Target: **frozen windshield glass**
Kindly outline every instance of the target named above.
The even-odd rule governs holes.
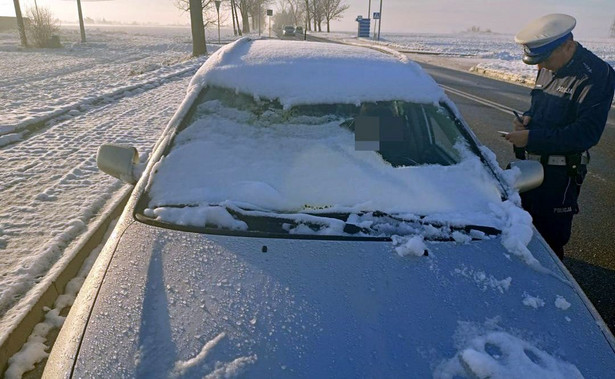
[[[488,210],[488,202],[500,200],[500,193],[478,157],[470,151],[471,142],[465,138],[461,127],[444,106],[393,101],[359,104],[329,104],[303,105],[285,109],[275,101],[259,99],[218,88],[209,88],[201,96],[192,113],[157,166],[141,204],[142,217],[179,227],[199,228],[264,233],[376,236],[382,237],[419,232],[428,224],[434,234],[441,233],[436,228],[471,222],[482,225],[481,214]]]

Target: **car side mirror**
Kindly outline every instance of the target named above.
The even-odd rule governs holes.
[[[138,162],[139,155],[138,154],[137,149],[131,146],[126,146],[114,144],[104,144],[99,147],[96,160],[98,168],[102,171],[127,183],[131,184],[135,184],[139,178],[134,172],[135,167]]]
[[[520,170],[520,174],[515,178],[514,187],[521,193],[525,192],[538,187],[542,184],[544,177],[544,170],[542,165],[540,162],[531,160],[520,160],[509,163],[510,168],[517,168]]]

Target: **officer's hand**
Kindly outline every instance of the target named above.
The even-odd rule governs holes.
[[[524,130],[518,130],[511,132],[505,136],[505,139],[512,143],[517,147],[524,147],[526,146],[528,142],[529,130],[525,130],[525,129],[522,125],[523,129]]]
[[[514,118],[513,121],[513,130],[516,131],[522,130],[526,130],[526,126],[530,123],[531,119],[531,117],[529,116],[523,116],[522,121],[521,123],[517,118]]]

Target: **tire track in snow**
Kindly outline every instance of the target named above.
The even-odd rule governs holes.
[[[132,84],[120,87],[106,93],[88,98],[68,105],[63,106],[45,115],[25,120],[14,126],[15,130],[13,132],[2,135],[0,131],[0,148],[22,142],[36,133],[46,129],[58,122],[62,122],[81,114],[89,112],[93,109],[106,106],[128,96],[133,96],[158,87],[171,80],[177,80],[189,75],[192,76],[201,65],[206,58],[197,58],[168,74],[155,77],[136,84]]]
[[[28,85],[34,87],[44,88],[47,83],[51,80],[63,80],[66,75],[73,75],[86,72],[91,73],[92,69],[90,65],[86,65],[86,63],[96,64],[102,62],[108,62],[116,64],[125,64],[136,63],[140,61],[144,61],[152,58],[143,53],[137,53],[126,56],[120,59],[114,60],[112,58],[102,59],[93,58],[89,59],[90,62],[79,61],[78,65],[67,68],[61,68],[53,72],[53,78],[50,78],[50,74],[46,72],[28,78]],[[0,80],[0,85],[8,92],[12,90],[16,87],[20,87],[24,85],[24,81],[22,77],[18,77],[14,79],[10,79]],[[62,59],[61,63],[65,63]]]
[[[4,205],[0,211],[0,332],[3,324],[2,316],[11,308],[29,302],[28,290],[45,275],[95,219],[122,186],[121,182],[97,170],[95,159],[98,146],[104,143],[131,142],[141,153],[149,151],[184,97],[189,78],[178,74],[174,80],[161,83],[157,86],[138,94],[124,95],[112,103],[92,109],[85,113],[51,125],[43,131],[20,143],[0,149],[0,195]]]

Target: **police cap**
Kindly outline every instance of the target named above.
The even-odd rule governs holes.
[[[574,17],[563,14],[550,14],[534,20],[527,24],[515,37],[515,42],[519,44],[523,45],[524,51],[523,62],[530,65],[537,64],[548,58],[552,51],[562,44],[572,36],[571,32],[576,25],[576,21]]]

